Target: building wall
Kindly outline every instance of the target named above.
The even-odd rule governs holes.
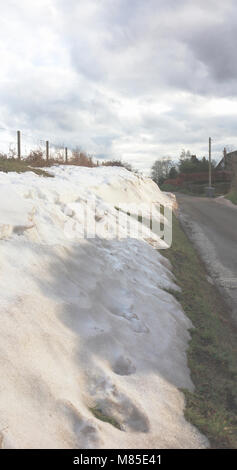
[[[232,188],[236,190],[237,192],[237,158],[233,158],[232,161]]]
[[[228,152],[227,156],[229,168],[231,172],[232,177],[231,178],[231,187],[236,190],[237,190],[237,151],[234,151],[229,153]]]

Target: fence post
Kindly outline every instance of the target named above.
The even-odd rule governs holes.
[[[65,151],[65,161],[68,162],[68,150],[66,146]]]
[[[50,159],[49,158],[49,141],[46,141],[46,160]]]
[[[17,132],[17,153],[18,159],[21,159],[21,134],[19,130]]]
[[[227,165],[227,152],[225,147],[224,149],[224,153],[223,151],[224,157],[224,169],[226,169]]]

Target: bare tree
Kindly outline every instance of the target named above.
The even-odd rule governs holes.
[[[157,185],[161,185],[169,176],[169,173],[172,167],[176,166],[170,157],[163,157],[163,158],[156,160],[152,166],[151,171],[151,178],[155,181]]]
[[[15,145],[11,143],[9,146],[9,149],[8,154],[9,158],[16,158],[17,153],[16,150]]]

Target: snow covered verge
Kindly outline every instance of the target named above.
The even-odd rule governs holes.
[[[208,445],[206,438],[183,419],[184,398],[178,387],[193,388],[186,362],[186,351],[191,324],[176,301],[165,289],[177,289],[168,262],[154,246],[165,247],[155,234],[138,234],[136,238],[125,238],[124,234],[126,221],[123,217],[119,222],[122,234],[120,238],[113,236],[119,211],[115,208],[121,203],[148,203],[157,201],[170,206],[171,199],[162,193],[150,179],[137,176],[123,169],[106,167],[89,169],[68,166],[51,168],[56,177],[44,179],[31,173],[0,173],[0,258],[1,262],[0,291],[0,369],[1,379],[0,402],[0,443],[3,448],[202,448]],[[89,232],[94,222],[96,226],[96,237],[82,237],[82,216],[86,206]]]

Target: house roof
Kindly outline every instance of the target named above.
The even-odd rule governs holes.
[[[222,157],[222,158],[216,167],[217,171],[219,169],[228,168],[231,164],[233,161],[237,162],[237,150],[230,152],[226,154],[227,155]]]

